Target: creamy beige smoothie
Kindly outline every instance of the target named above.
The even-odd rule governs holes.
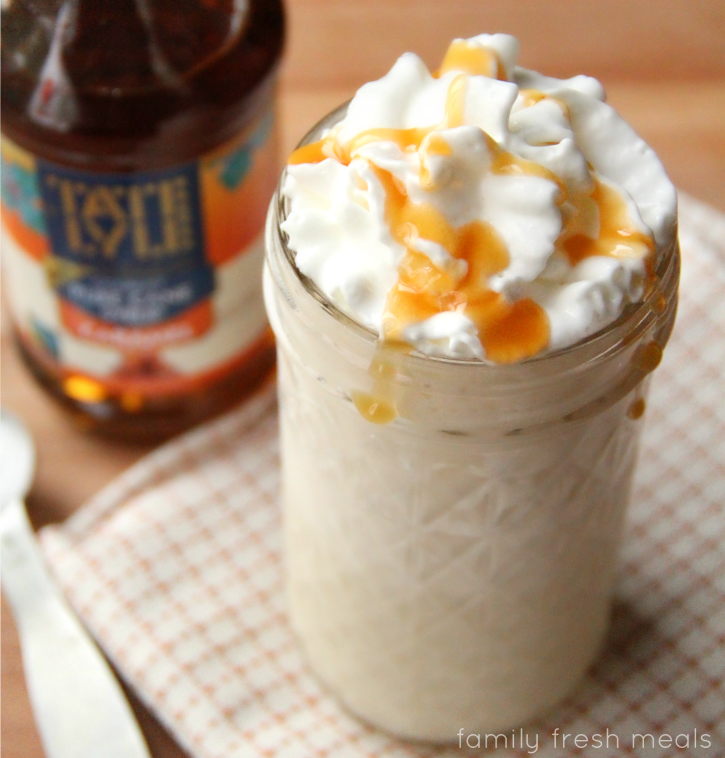
[[[606,103],[600,83],[584,75],[558,81],[516,66],[517,42],[505,34],[453,41],[440,68],[432,74],[415,54],[404,54],[385,77],[362,87],[351,102],[319,124],[292,156],[268,216],[265,299],[278,342],[285,535],[290,619],[312,668],[349,709],[376,726],[412,739],[453,742],[457,734],[505,729],[530,721],[569,694],[597,655],[607,630],[618,548],[633,473],[649,374],[657,366],[675,319],[679,265],[675,192],[655,154]]]

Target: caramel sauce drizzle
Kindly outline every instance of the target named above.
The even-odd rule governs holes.
[[[553,101],[560,107],[568,121],[571,122],[571,117],[570,110],[567,104],[562,100],[540,91],[533,89],[526,88],[520,90],[519,94],[523,99],[523,103],[524,107],[529,107],[546,99]]]
[[[646,409],[646,401],[642,398],[638,398],[631,403],[627,410],[627,415],[630,419],[634,420],[638,420],[643,416]]]
[[[389,293],[383,318],[383,338],[388,341],[402,341],[405,327],[422,321],[444,311],[462,310],[476,324],[487,358],[498,363],[514,362],[537,354],[549,343],[549,319],[542,308],[528,298],[511,303],[488,287],[488,278],[509,266],[509,256],[505,245],[491,223],[474,221],[457,228],[452,227],[444,216],[432,205],[412,203],[400,184],[390,173],[376,166],[370,166],[386,192],[385,214],[394,238],[407,248],[400,265],[398,280]],[[436,267],[428,257],[416,251],[413,246],[416,236],[442,245],[454,258],[466,260],[469,270],[460,282],[456,282],[450,274]]]
[[[383,322],[383,344],[401,345],[405,328],[444,311],[463,311],[476,325],[487,359],[497,363],[512,363],[537,355],[549,344],[550,326],[545,310],[529,297],[512,302],[488,287],[488,278],[509,266],[509,251],[492,225],[479,220],[454,228],[432,204],[411,202],[402,183],[389,172],[371,163],[370,167],[386,192],[385,215],[393,237],[405,247],[397,282],[388,295]],[[314,163],[330,158],[348,166],[358,148],[376,141],[392,141],[402,150],[420,154],[420,184],[426,191],[435,188],[426,160],[429,155],[449,155],[452,149],[437,131],[463,125],[467,75],[484,75],[505,79],[505,69],[496,53],[458,40],[451,44],[435,77],[452,70],[463,71],[449,84],[442,123],[435,126],[409,129],[376,128],[362,132],[341,145],[334,130],[320,141],[300,147],[291,154],[289,164]],[[633,247],[643,245],[650,254],[654,249],[653,239],[634,229],[628,217],[626,204],[616,191],[597,181],[591,196],[599,208],[600,232],[597,240],[578,234],[567,238],[565,229],[556,245],[563,249],[572,265],[592,255],[633,256]],[[490,172],[500,175],[537,176],[556,183],[560,190],[557,202],[561,205],[568,197],[563,181],[546,167],[506,152],[484,131],[492,160]],[[386,395],[388,383],[376,381],[375,395],[355,393],[354,402],[361,414],[373,422],[386,423],[396,416],[394,404]],[[460,281],[434,265],[428,257],[415,249],[416,238],[437,242],[454,258],[467,261],[468,271]],[[550,96],[535,90],[521,90],[526,108]],[[569,119],[568,106],[554,98]]]
[[[394,394],[395,389],[396,361],[397,355],[410,351],[410,346],[399,344],[382,343],[377,346],[376,354],[369,369],[369,373],[372,377],[373,389],[371,394],[360,391],[352,391],[352,397],[353,403],[361,416],[372,423],[385,424],[394,420],[398,415]]]
[[[361,416],[372,423],[379,424],[386,424],[391,422],[398,416],[396,408],[394,404],[375,395],[361,392],[355,390],[352,394],[353,403]]]
[[[288,165],[295,165],[309,163],[318,163],[328,158],[338,159],[334,152],[334,143],[328,139],[324,139],[319,141],[298,147],[289,157],[287,161]]]
[[[458,70],[470,75],[481,75],[503,81],[507,80],[505,69],[501,60],[497,53],[492,50],[473,45],[464,40],[455,40],[450,45],[438,70],[432,75],[437,78],[451,70]]]
[[[582,234],[577,234],[563,241],[563,247],[572,266],[591,256],[608,256],[618,258],[633,257],[633,249],[645,247],[647,259],[654,254],[655,246],[653,238],[634,228],[629,218],[626,204],[616,190],[595,179],[593,191],[590,196],[596,203],[599,211],[600,229],[598,239],[593,239]]]
[[[501,149],[495,141],[487,135],[485,135],[489,144],[489,148],[494,156],[490,168],[492,174],[514,176],[534,176],[548,180],[556,184],[560,191],[556,201],[559,206],[566,201],[568,194],[566,186],[559,176],[543,165],[519,157],[505,150]]]
[[[405,129],[383,128],[375,128],[363,131],[344,144],[340,144],[334,131],[319,141],[302,146],[293,151],[288,160],[289,166],[304,163],[318,163],[328,158],[336,160],[344,165],[349,165],[355,152],[365,145],[376,142],[385,141],[393,142],[404,152],[418,152],[424,140],[430,135],[429,148],[451,152],[450,148],[440,135],[434,135],[435,131],[460,126],[465,123],[464,115],[466,78],[465,74],[460,74],[454,78],[448,88],[444,110],[444,118],[441,123],[430,127],[418,127]]]

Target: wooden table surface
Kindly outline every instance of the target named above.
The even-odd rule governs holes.
[[[522,0],[513,3],[489,0],[288,0],[289,40],[282,75],[280,111],[285,151],[289,151],[310,125],[337,104],[350,97],[361,83],[384,74],[400,52],[413,49],[434,67],[451,38],[489,31],[506,31],[518,35],[522,43],[521,64],[561,77],[585,72],[603,80],[610,100],[659,154],[677,186],[725,212],[725,42],[725,4],[720,0]],[[38,474],[27,507],[36,527],[65,518],[112,478],[149,449],[92,437],[77,430],[26,374],[8,334],[7,317],[2,320],[2,403],[24,416],[37,440],[39,459]],[[2,747],[5,758],[40,758],[44,755],[34,726],[26,694],[17,639],[11,617],[2,604]],[[181,757],[183,753],[143,707],[135,705],[154,757],[161,758]]]

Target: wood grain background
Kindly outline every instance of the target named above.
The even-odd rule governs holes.
[[[355,86],[385,73],[394,59],[404,50],[416,51],[430,66],[438,63],[451,38],[497,31],[515,34],[521,42],[521,64],[559,77],[583,72],[604,79],[662,80],[725,77],[723,30],[725,26],[725,5],[715,0],[351,0],[293,0],[288,3],[290,36],[285,81],[298,88],[308,89],[323,86]]]
[[[280,114],[285,152],[289,152],[306,130],[332,107],[350,97],[359,85],[386,72],[400,52],[414,50],[432,67],[438,63],[450,39],[503,30],[518,36],[522,43],[521,64],[558,77],[586,73],[602,79],[611,102],[659,154],[677,186],[725,211],[725,2],[721,0],[381,0],[288,0],[288,46],[281,76]],[[86,436],[72,427],[67,418],[45,397],[25,371],[8,336],[7,318],[2,319],[2,403],[26,417],[40,448],[38,476],[27,506],[35,526],[63,519],[101,487],[149,449]],[[19,650],[13,624],[3,604],[2,625],[2,749],[4,758],[42,758],[43,752],[34,727],[24,685]],[[177,758],[184,755],[149,713],[134,703],[155,758]]]

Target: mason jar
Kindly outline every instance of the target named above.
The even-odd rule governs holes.
[[[313,671],[343,705],[369,723],[405,738],[442,742],[456,740],[459,732],[501,731],[530,721],[570,694],[599,653],[608,628],[618,552],[632,482],[649,377],[659,361],[675,320],[680,257],[676,236],[666,249],[658,248],[654,284],[641,303],[630,306],[614,324],[573,346],[512,365],[491,365],[381,347],[376,334],[339,311],[298,268],[280,226],[288,208],[278,189],[269,209],[266,234],[265,300],[278,348],[285,561],[289,619]],[[320,139],[322,131],[345,115],[344,105],[313,129],[302,144]]]

